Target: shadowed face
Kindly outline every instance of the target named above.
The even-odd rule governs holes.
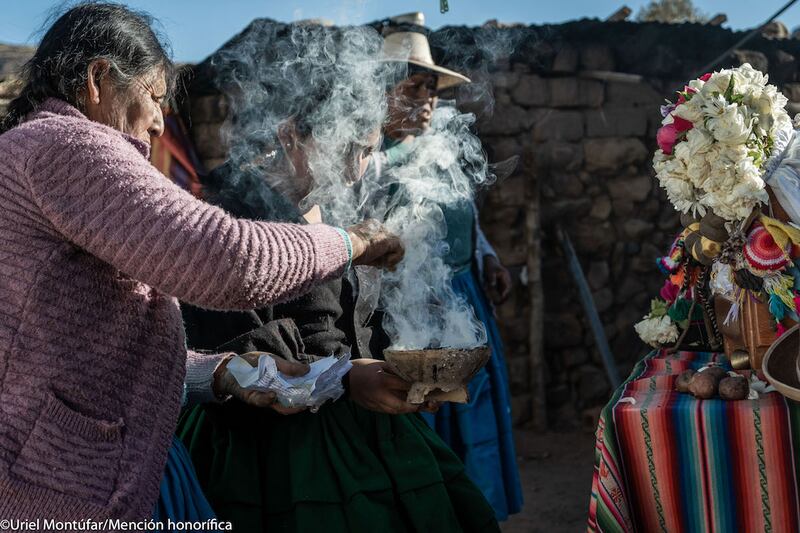
[[[387,96],[388,113],[387,120],[384,130],[387,137],[394,139],[401,139],[409,135],[418,136],[430,128],[433,112],[437,102],[437,77],[434,73],[420,72],[412,75],[392,89]]]
[[[291,166],[292,179],[290,189],[283,192],[296,202],[310,193],[314,186],[314,177],[310,162],[317,148],[312,135],[301,137],[297,134],[294,121],[290,119],[279,130],[279,137],[282,147]],[[348,184],[352,184],[360,180],[366,171],[373,153],[380,143],[380,130],[376,129],[357,142],[350,143],[346,149],[344,165],[344,181]]]

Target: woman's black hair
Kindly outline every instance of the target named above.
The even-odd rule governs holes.
[[[24,65],[22,73],[23,87],[21,93],[9,103],[7,113],[0,123],[0,134],[14,127],[47,98],[54,97],[65,101],[78,108],[83,109],[81,96],[86,85],[89,65],[93,60],[104,59],[110,64],[109,76],[120,88],[125,88],[136,78],[159,68],[163,69],[167,81],[168,93],[174,88],[175,68],[170,58],[166,42],[158,36],[152,26],[154,19],[148,15],[119,4],[94,2],[81,2],[58,17],[45,33],[33,57]]]

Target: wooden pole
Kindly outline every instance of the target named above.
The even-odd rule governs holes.
[[[595,304],[590,288],[569,237],[562,227],[557,223],[555,229],[557,238],[561,245],[564,253],[568,268],[576,284],[578,295],[592,331],[597,349],[600,353],[612,389],[616,389],[621,383],[615,361],[606,337],[604,328]]]
[[[527,264],[530,311],[529,342],[530,382],[533,426],[536,431],[545,431],[547,427],[547,420],[544,348],[544,298],[541,268],[541,222],[539,181],[536,177],[530,176],[528,183],[526,222]]]

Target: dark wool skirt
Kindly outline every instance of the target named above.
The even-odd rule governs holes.
[[[384,415],[365,410],[347,399],[322,406],[319,412],[282,416],[268,410],[257,410],[234,402],[196,407],[184,413],[177,431],[191,453],[200,482],[220,520],[232,521],[236,531],[253,532],[448,532],[483,532],[500,531],[491,506],[466,475],[463,464],[418,415]]]

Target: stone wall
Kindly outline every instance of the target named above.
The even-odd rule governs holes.
[[[530,417],[528,335],[530,319],[528,311],[529,295],[522,281],[527,258],[524,223],[529,197],[525,192],[539,183],[543,224],[543,270],[547,397],[554,414],[562,409],[559,419],[577,420],[576,412],[606,401],[610,388],[576,291],[551,225],[560,222],[575,246],[622,375],[645,350],[634,334],[631,324],[643,315],[662,280],[653,260],[664,250],[677,226],[677,217],[653,179],[649,163],[660,118],[658,107],[666,91],[636,77],[600,80],[596,74],[579,72],[537,73],[521,64],[498,76],[495,86],[497,102],[494,115],[480,124],[481,137],[490,152],[499,160],[512,155],[522,156],[518,171],[488,192],[482,211],[483,228],[497,248],[502,260],[515,273],[516,287],[511,301],[498,308],[501,331],[506,341],[516,420]]]

